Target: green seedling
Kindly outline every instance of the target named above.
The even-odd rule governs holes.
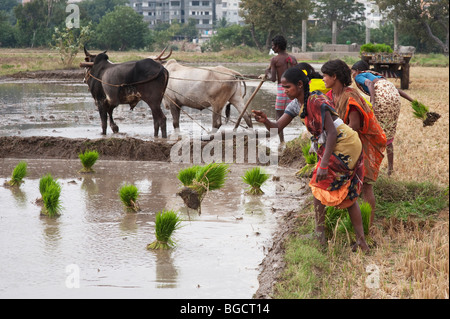
[[[270,174],[266,174],[260,167],[256,167],[246,171],[242,179],[245,183],[249,185],[249,188],[247,189],[247,193],[253,195],[261,195],[265,193],[261,190],[261,186],[268,180]]]
[[[123,186],[122,186],[119,191],[119,196],[121,200],[125,207],[134,211],[139,211],[140,209],[137,200],[139,196],[139,192],[136,186],[135,186],[131,184],[127,184]]]
[[[6,183],[6,185],[11,186],[20,186],[21,183],[23,183],[23,179],[27,174],[27,163],[23,161],[20,161],[13,170],[11,177],[11,180]]]
[[[47,185],[43,194],[42,193],[42,198],[44,206],[42,213],[52,218],[60,215],[62,207],[60,201],[61,187],[57,181],[53,181]]]
[[[85,151],[85,152],[78,155],[80,160],[83,167],[81,171],[79,172],[86,173],[90,173],[95,171],[91,167],[95,164],[99,157],[99,153],[98,152],[94,150],[95,151]]]
[[[173,248],[175,244],[172,238],[173,232],[180,227],[181,219],[178,214],[171,210],[167,211],[163,210],[162,212],[157,213],[155,221],[155,232],[156,240],[150,244],[147,245],[147,249],[152,250],[164,249],[168,249]]]

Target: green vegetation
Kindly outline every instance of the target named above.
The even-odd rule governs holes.
[[[435,67],[448,67],[449,65],[449,57],[448,55],[432,53],[433,54],[414,54],[410,62],[410,64],[414,66]]]
[[[198,170],[199,172],[200,166],[196,165],[184,169],[180,170],[177,176],[177,178],[181,181],[183,185],[187,187],[192,185],[193,181],[197,175]]]
[[[361,46],[360,53],[391,53],[393,52],[392,48],[388,45],[384,44],[378,44],[368,43]]]
[[[156,214],[155,225],[155,232],[156,240],[150,244],[147,245],[147,249],[152,250],[164,249],[168,249],[172,248],[175,244],[172,238],[172,233],[180,227],[181,219],[178,214],[171,210],[167,211],[163,210],[163,211]]]
[[[48,216],[52,218],[59,216],[62,208],[60,201],[61,187],[57,181],[53,180],[45,187],[44,193],[42,194],[42,198],[44,205],[42,212],[43,214]]]
[[[44,193],[45,193],[49,185],[50,185],[55,182],[51,174],[48,174],[42,177],[41,178],[39,182],[39,190],[42,197]]]
[[[338,235],[336,234],[346,235],[350,242],[355,240],[355,234],[353,226],[349,215],[347,209],[338,209],[335,207],[327,207],[326,210],[325,225],[327,233],[330,237]],[[369,234],[369,229],[371,213],[372,210],[370,205],[366,202],[359,203],[363,224],[364,232],[366,236]]]
[[[345,210],[337,210],[328,208],[326,221],[328,244],[324,249],[318,241],[301,235],[311,233],[315,230],[314,211],[311,197],[299,214],[296,231],[288,240],[285,246],[286,251],[285,256],[286,266],[275,286],[274,298],[291,299],[370,298],[370,294],[364,287],[364,278],[368,276],[366,269],[367,264],[388,265],[399,272],[385,273],[383,281],[388,288],[390,280],[397,289],[407,284],[411,280],[403,281],[403,276],[408,279],[416,271],[423,275],[423,270],[405,267],[406,274],[401,275],[400,264],[413,265],[416,259],[426,258],[420,253],[412,254],[407,261],[402,253],[394,254],[392,250],[398,250],[409,241],[413,247],[424,247],[432,256],[425,257],[433,264],[435,259],[442,258],[437,240],[443,236],[448,236],[448,219],[435,231],[422,225],[437,224],[438,213],[449,207],[449,189],[436,186],[430,183],[403,182],[380,176],[374,186],[377,203],[375,222],[370,231],[374,244],[378,243],[378,249],[371,250],[367,256],[350,252],[347,231],[351,230],[351,223]],[[360,205],[366,234],[369,233],[366,227],[370,218],[370,205],[364,203]],[[399,295],[392,295],[402,298],[411,298],[414,291],[411,287]],[[435,274],[440,275],[439,269],[433,269],[427,277],[423,279],[433,283]],[[371,297],[379,299],[379,294]],[[428,239],[428,232],[432,236]],[[363,282],[363,287],[358,283]],[[430,247],[436,247],[430,251]]]
[[[7,183],[11,186],[21,186],[19,185],[23,182],[23,178],[27,175],[27,163],[24,161],[20,161],[13,170],[11,178],[11,180]]]
[[[96,151],[90,151],[88,150],[83,153],[81,153],[78,155],[83,167],[81,171],[81,172],[86,173],[90,173],[95,171],[91,167],[95,164],[99,157],[99,153]]]
[[[433,112],[429,112],[429,108],[416,100],[412,101],[411,106],[413,109],[413,116],[423,121],[423,126],[431,126],[441,117],[439,113]]]
[[[180,171],[177,177],[185,187],[177,194],[181,196],[187,207],[194,209],[199,209],[202,201],[207,192],[222,188],[225,182],[229,166],[227,164],[219,163],[212,163],[202,166],[195,166],[184,169]]]
[[[129,184],[124,184],[119,190],[119,195],[120,199],[126,208],[130,209],[134,211],[139,211],[140,209],[137,200],[139,196],[139,192],[137,187],[135,185]]]
[[[432,217],[436,212],[440,211],[449,205],[449,193],[448,185],[445,189],[428,182],[403,182],[397,181],[384,177],[379,177],[374,187],[374,192],[377,199],[376,217],[384,217],[388,218],[393,217],[397,219],[405,221],[409,218],[426,219]]]
[[[296,175],[303,177],[310,176],[314,170],[316,166],[318,160],[317,155],[314,151],[310,153],[311,144],[311,140],[307,140],[305,144],[304,142],[301,148],[303,156],[306,164],[305,165],[301,170],[296,173]]]
[[[72,65],[78,53],[84,45],[89,39],[91,32],[91,27],[89,24],[88,26],[82,27],[79,33],[79,35],[77,30],[73,28],[70,29],[66,28],[55,28],[55,31],[52,37],[53,43],[52,48],[58,51],[60,55],[61,61],[64,67],[70,68]]]
[[[255,168],[248,169],[242,177],[243,182],[249,185],[249,188],[247,189],[247,193],[253,195],[261,195],[265,193],[261,190],[261,186],[267,181],[270,176],[269,174],[266,174],[264,170],[259,167],[255,167]]]

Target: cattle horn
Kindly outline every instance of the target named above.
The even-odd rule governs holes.
[[[81,68],[86,67],[93,67],[94,63],[95,62],[81,62],[80,65]]]
[[[86,56],[90,56],[90,54],[87,50],[85,46],[84,47],[84,51]]]
[[[162,57],[166,50],[167,50],[168,46],[166,46],[162,52],[161,52],[159,56],[154,59],[155,60],[163,61],[168,59],[172,54],[172,47],[170,51],[170,52],[166,57]]]

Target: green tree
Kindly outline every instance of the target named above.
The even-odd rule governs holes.
[[[230,26],[218,29],[216,34],[211,38],[209,42],[205,44],[204,49],[209,50],[216,52],[225,49],[236,47],[243,44],[245,45],[252,46],[253,42],[251,34],[248,27],[242,26],[235,24]]]
[[[0,47],[11,47],[15,45],[16,43],[16,39],[14,29],[12,25],[10,24],[9,19],[9,15],[5,12],[7,11],[0,11]]]
[[[54,43],[52,46],[55,49],[60,53],[61,61],[65,67],[71,67],[73,62],[76,57],[78,53],[84,45],[89,39],[91,34],[91,24],[80,29],[71,28],[67,28],[62,29],[56,28],[52,38]]]
[[[443,53],[449,55],[449,0],[436,0],[432,1],[410,0],[375,0],[382,11],[388,12],[388,16],[395,24],[400,23],[404,25],[409,32],[414,25],[421,25],[421,30],[416,29],[421,38],[433,43],[438,46]]]
[[[105,15],[100,21],[96,28],[95,34],[96,38],[97,46],[103,49],[124,50],[141,48],[145,46],[145,41],[148,31],[148,24],[143,21],[143,16],[135,12],[132,8],[125,6],[117,6],[114,10]]]
[[[288,38],[292,35],[298,34],[299,27],[303,19],[307,19],[309,13],[311,9],[311,0],[268,0],[264,1],[258,0],[242,0],[240,5],[241,9],[240,14],[244,19],[245,23],[249,25],[253,40],[258,48],[262,51],[271,49],[271,39],[277,34],[281,34]],[[265,46],[261,45],[256,35],[258,31],[262,31],[266,33]]]
[[[350,25],[359,24],[365,20],[364,11],[364,5],[354,0],[317,0],[315,6],[315,17],[319,19],[319,24],[333,31],[333,22],[337,23],[336,24],[335,37],[337,38],[340,32],[345,29]]]
[[[93,23],[94,25],[98,24],[103,16],[110,12],[114,11],[116,6],[124,6],[130,3],[128,0],[83,0],[78,4],[80,8],[80,15],[82,20]]]
[[[23,5],[19,5],[14,8],[14,13],[17,20],[16,26],[19,45],[28,47],[41,46],[47,46],[51,40],[53,32],[55,26],[62,25],[66,18],[65,8],[67,4],[67,0],[34,0]]]

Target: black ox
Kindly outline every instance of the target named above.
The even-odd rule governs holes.
[[[102,134],[105,135],[107,130],[107,118],[109,114],[110,126],[113,132],[116,133],[120,130],[113,120],[113,110],[120,104],[129,104],[132,110],[141,99],[148,104],[152,112],[154,123],[154,136],[157,137],[161,128],[162,137],[167,138],[166,121],[166,117],[162,111],[161,104],[167,85],[169,77],[169,73],[160,63],[169,57],[161,58],[165,50],[154,60],[149,58],[137,61],[133,61],[121,63],[113,63],[109,61],[106,51],[97,55],[90,54],[85,48],[85,62],[79,65],[86,68],[85,80],[97,106],[100,116],[102,124]]]

